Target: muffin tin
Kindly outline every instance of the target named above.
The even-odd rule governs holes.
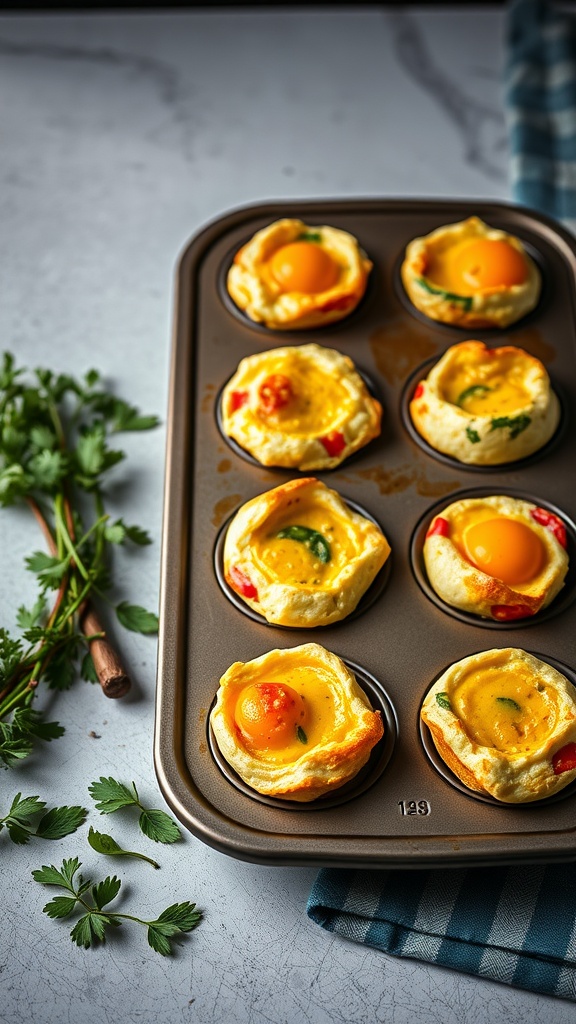
[[[264,204],[236,210],[209,225],[184,249],[177,271],[167,448],[161,582],[161,607],[154,754],[157,776],[167,802],[184,825],[203,841],[229,855],[259,863],[356,866],[418,867],[574,859],[576,855],[576,786],[567,787],[564,797],[516,807],[481,799],[453,780],[435,757],[429,736],[419,720],[419,707],[430,685],[448,665],[475,652],[493,647],[523,647],[574,677],[576,652],[574,564],[554,607],[530,619],[487,630],[485,621],[456,615],[428,594],[421,564],[423,524],[463,492],[519,494],[560,513],[567,522],[570,554],[576,562],[576,492],[572,473],[575,430],[571,411],[576,401],[576,242],[559,225],[524,208],[490,202],[448,201],[360,200]],[[263,467],[230,448],[218,428],[218,394],[244,356],[283,345],[313,342],[347,353],[370,378],[384,406],[382,435],[334,471],[312,473],[380,524],[393,549],[383,579],[359,613],[324,629],[288,629],[274,626],[241,611],[222,585],[219,558],[225,524],[238,506],[254,496],[302,473]],[[234,661],[248,661],[272,649],[291,647],[310,641],[321,644],[349,663],[374,705],[383,710],[387,732],[362,773],[340,792],[306,805],[260,796],[243,784],[221,758],[209,727],[209,714],[221,676]],[[505,467],[477,468],[443,460],[423,447],[408,426],[405,408],[424,364],[437,360],[448,346],[471,337],[520,346],[544,361],[554,385],[561,380],[562,424],[557,435],[538,456]],[[286,215],[313,225],[331,224],[355,235],[374,263],[369,289],[357,310],[336,325],[303,331],[275,331],[253,324],[233,309],[225,291],[225,272],[233,252],[258,229]],[[547,284],[537,310],[511,328],[470,332],[423,319],[403,296],[397,266],[410,239],[473,214],[520,237],[537,257]]]

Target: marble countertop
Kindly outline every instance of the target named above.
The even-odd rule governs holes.
[[[503,9],[502,8],[284,8],[0,16],[1,339],[25,366],[43,365],[79,374],[96,365],[118,393],[146,411],[166,415],[175,264],[186,242],[206,223],[230,209],[266,199],[415,196],[509,199],[506,138],[502,107]],[[67,922],[52,922],[41,911],[47,893],[30,880],[31,869],[79,854],[88,873],[102,868],[80,834],[49,844],[36,840],[17,848],[2,833],[2,947],[0,951],[0,1017],[12,1024],[233,1022],[237,1024],[366,1023],[518,1024],[545,1016],[549,1024],[573,1020],[571,1004],[382,954],[332,936],[309,921],[304,910],[316,868],[252,866],[211,850],[188,833],[181,843],[154,850],[163,868],[158,872],[139,862],[103,869],[126,879],[127,903],[154,913],[177,900],[196,900],[205,918],[170,959],[151,951],[139,929],[121,928],[99,949],[86,951],[71,944]],[[66,727],[66,735],[2,778],[2,809],[17,791],[40,794],[48,803],[90,803],[86,787],[102,773],[135,782],[147,805],[162,806],[152,762],[156,648],[154,638],[128,633],[121,644],[136,685],[125,700],[108,703],[97,687],[78,682],[67,694],[39,698]],[[110,512],[148,528],[156,542],[136,556],[118,555],[115,578],[121,598],[152,608],[157,607],[165,434],[164,427],[147,435],[126,437],[127,469],[110,501]],[[33,598],[33,578],[23,567],[23,557],[42,544],[27,513],[10,508],[2,514],[0,604],[2,626],[15,629],[16,606]],[[135,844],[130,826],[113,823],[117,841]],[[104,831],[107,823],[91,810],[90,823]]]

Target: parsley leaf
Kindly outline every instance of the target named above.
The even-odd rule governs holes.
[[[112,836],[97,831],[90,827],[88,838],[88,842],[93,849],[102,854],[108,856],[124,856],[134,858],[141,859],[151,864],[154,868],[158,869],[161,866],[151,858],[139,852],[127,851],[119,846]]]
[[[60,870],[52,865],[33,871],[31,876],[40,884],[61,886],[69,895],[56,897],[44,906],[43,912],[53,919],[65,919],[77,910],[85,911],[69,933],[72,941],[81,947],[87,948],[105,941],[107,928],[118,927],[125,921],[133,921],[146,927],[149,945],[163,956],[171,955],[173,951],[171,940],[176,936],[190,931],[198,925],[202,915],[196,908],[196,904],[188,901],[171,905],[154,920],[145,920],[134,915],[105,909],[120,894],[121,882],[116,876],[109,876],[95,884],[84,880],[81,875],[75,880],[81,866],[79,859],[64,861]]]
[[[112,813],[124,807],[133,806],[140,808],[139,826],[142,832],[153,841],[167,844],[172,843],[181,838],[180,828],[166,812],[156,809],[151,810],[144,807],[140,800],[134,781],[131,790],[126,786],[110,777],[100,777],[99,782],[93,782],[89,787],[89,793],[96,802],[96,808],[103,814]]]
[[[35,836],[46,839],[59,839],[75,831],[84,821],[87,813],[85,809],[79,806],[65,806],[53,808],[44,814],[46,804],[36,796],[22,797],[21,793],[17,793],[7,814],[0,819],[0,831],[5,826],[12,841],[21,845],[26,844],[31,837]],[[33,821],[43,815],[35,825]]]
[[[119,604],[116,608],[116,614],[121,624],[128,630],[145,634],[155,634],[158,630],[158,617],[154,614],[137,605],[131,605],[126,601]]]

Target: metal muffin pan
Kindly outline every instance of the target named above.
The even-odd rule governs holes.
[[[576,432],[571,411],[576,403],[576,241],[555,222],[524,208],[493,202],[433,200],[353,200],[266,203],[233,211],[206,227],[184,250],[177,266],[166,466],[154,760],[160,786],[174,813],[194,835],[226,854],[257,863],[421,868],[425,867],[576,859],[576,794],[571,786],[564,797],[518,808],[475,797],[457,786],[433,763],[419,720],[420,705],[429,686],[448,665],[477,651],[513,646],[539,652],[538,657],[576,672],[576,641],[573,573],[554,613],[489,631],[482,622],[462,620],[430,598],[418,577],[418,526],[465,490],[529,495],[566,517],[573,551],[572,522],[576,517],[573,453]],[[245,615],[228,597],[217,579],[218,540],[232,512],[247,499],[301,474],[259,466],[241,457],[224,441],[217,424],[217,396],[244,356],[275,347],[313,342],[342,351],[371,376],[384,405],[382,435],[336,471],[312,473],[380,523],[393,549],[385,586],[361,613],[324,629],[283,629]],[[274,648],[292,647],[311,641],[320,643],[357,668],[369,696],[384,709],[388,736],[384,753],[377,749],[366,771],[339,795],[307,805],[262,798],[251,792],[220,758],[207,722],[220,677],[233,662],[251,660]],[[543,456],[477,475],[471,467],[443,462],[423,449],[407,428],[404,410],[409,379],[458,340],[477,336],[489,345],[514,344],[541,358],[553,379],[562,381],[563,427]],[[355,235],[374,263],[368,295],[353,314],[332,327],[280,332],[256,327],[233,310],[221,291],[231,253],[258,229],[284,216],[340,227]],[[398,292],[397,264],[408,242],[416,236],[473,214],[522,238],[537,256],[546,280],[545,296],[533,314],[508,329],[470,332],[421,319]]]

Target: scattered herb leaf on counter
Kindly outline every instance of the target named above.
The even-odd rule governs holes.
[[[155,920],[150,921],[128,914],[103,909],[117,897],[123,883],[115,876],[108,876],[102,881],[94,884],[80,874],[75,878],[82,865],[77,858],[64,860],[60,869],[52,865],[31,872],[34,880],[45,885],[53,885],[63,888],[70,896],[57,896],[44,906],[43,910],[50,918],[68,918],[74,911],[85,910],[84,914],[77,921],[70,933],[72,940],[79,946],[87,948],[105,940],[107,928],[120,926],[125,919],[147,926],[149,945],[163,956],[172,955],[173,950],[170,940],[179,934],[191,931],[201,920],[201,912],[197,911],[194,903],[186,902],[171,905]]]
[[[118,655],[108,641],[94,608],[94,600],[111,603],[110,545],[129,543],[141,546],[151,542],[146,530],[119,520],[111,522],[105,510],[103,484],[107,472],[126,457],[123,452],[111,446],[110,439],[119,432],[148,430],[158,425],[158,417],[142,415],[138,409],[104,389],[100,373],[91,369],[82,379],[40,368],[30,371],[16,367],[14,356],[7,351],[0,362],[0,507],[26,503],[40,525],[48,550],[33,552],[26,560],[27,569],[36,575],[39,594],[32,608],[19,607],[16,621],[23,634],[16,639],[0,628],[0,761],[7,768],[31,754],[36,739],[51,740],[64,733],[59,722],[45,722],[41,714],[31,707],[40,681],[55,689],[68,689],[79,674],[87,681],[99,681],[107,697],[120,697],[131,683]],[[123,600],[114,610],[119,622],[127,629],[148,634],[158,631],[158,616]]]
[[[167,844],[172,843],[181,838],[180,828],[165,811],[155,809],[151,810],[145,808],[140,801],[134,782],[131,789],[111,777],[100,777],[99,781],[93,782],[89,787],[89,792],[96,804],[96,808],[103,814],[113,813],[124,807],[137,806],[141,811],[139,822],[140,828],[145,835],[154,841]]]
[[[155,868],[159,869],[160,865],[151,858],[146,855],[139,852],[127,851],[119,846],[112,836],[96,831],[91,825],[88,835],[88,843],[95,851],[107,856],[123,856],[145,860]]]
[[[46,805],[37,795],[25,797],[17,793],[7,814],[0,818],[0,832],[5,826],[11,840],[15,843],[21,845],[28,843],[31,837],[36,837],[55,840],[75,832],[84,821],[87,813],[85,808],[78,806],[61,806],[45,811]]]

